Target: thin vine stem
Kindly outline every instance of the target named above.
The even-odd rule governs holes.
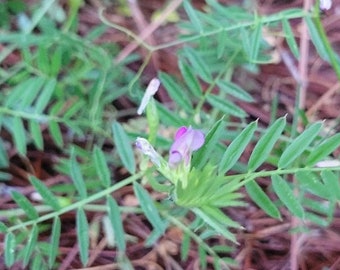
[[[242,174],[231,175],[225,176],[226,181],[227,180],[232,180],[236,177],[245,179],[239,184],[242,186],[248,182],[254,179],[263,177],[267,177],[275,175],[282,175],[295,174],[298,172],[319,172],[332,170],[333,171],[340,171],[340,166],[336,167],[306,167],[300,168],[280,169],[268,171],[252,172],[250,172]]]
[[[33,225],[47,220],[52,219],[63,214],[77,209],[83,207],[88,204],[95,201],[107,196],[117,190],[132,183],[142,177],[148,172],[153,169],[148,169],[150,170],[143,171],[136,174],[127,178],[112,186],[94,194],[82,200],[76,202],[57,211],[52,212],[39,217],[38,219],[28,221],[12,226],[8,228],[8,232],[12,232],[21,228]]]
[[[201,32],[197,35],[195,35],[170,42],[154,46],[149,44],[134,33],[130,30],[126,28],[114,23],[107,20],[103,14],[106,8],[101,8],[99,11],[99,17],[102,21],[102,22],[111,27],[126,34],[134,39],[139,45],[152,52],[180,45],[197,40],[203,37],[209,37],[220,33],[226,31],[226,32],[243,28],[252,27],[254,23],[269,24],[278,21],[282,20],[283,18],[288,19],[294,19],[306,17],[311,15],[300,9],[293,10],[289,13],[286,11],[281,13],[266,17],[257,17],[250,21],[235,24],[205,32]]]

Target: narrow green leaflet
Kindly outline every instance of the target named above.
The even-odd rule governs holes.
[[[182,86],[177,83],[171,76],[165,73],[161,72],[159,72],[158,76],[164,86],[167,90],[170,96],[174,101],[181,109],[185,109],[188,113],[192,111],[192,105],[190,99],[187,94],[183,90]]]
[[[49,121],[49,131],[54,141],[57,145],[57,146],[62,147],[63,145],[63,139],[62,135],[58,122],[54,121]]]
[[[340,146],[340,134],[336,134],[326,140],[315,148],[313,150],[309,156],[308,157],[306,163],[307,166],[312,166],[326,157]]]
[[[210,72],[208,67],[201,57],[198,54],[195,50],[189,47],[185,47],[183,50],[183,52],[186,57],[189,61],[191,65],[191,67],[194,67],[197,74],[198,75],[205,81],[209,83],[210,82],[213,80]]]
[[[115,146],[123,164],[129,172],[133,174],[135,171],[135,162],[133,150],[129,139],[123,128],[118,122],[114,122],[112,125],[113,137],[115,144]]]
[[[307,220],[314,223],[315,224],[321,227],[325,227],[329,226],[329,222],[328,221],[324,216],[320,216],[315,214],[311,212],[306,212],[305,215],[305,220]]]
[[[242,154],[252,138],[255,131],[257,127],[257,121],[254,121],[247,126],[231,143],[228,147],[223,156],[219,164],[219,166],[218,170],[220,174],[222,173],[226,173],[227,171],[233,167]]]
[[[48,50],[45,45],[40,44],[42,45],[38,46],[37,61],[37,65],[38,69],[45,73],[45,74],[49,74],[50,70],[49,54]]]
[[[43,150],[44,146],[44,143],[41,128],[38,122],[33,120],[28,121],[29,131],[32,137],[33,141],[35,145],[39,150]]]
[[[207,100],[213,108],[220,110],[223,113],[229,115],[231,115],[242,118],[246,117],[247,115],[241,108],[231,102],[230,101],[218,96],[210,94],[207,95]]]
[[[208,215],[203,211],[199,208],[194,208],[191,210],[207,224],[218,233],[222,235],[227,239],[235,243],[237,243],[235,236],[235,235],[228,230],[227,227],[220,223],[221,222],[212,217]]]
[[[1,138],[0,139],[0,168],[5,168],[9,166],[9,162],[7,152],[5,148],[5,146]]]
[[[285,149],[280,158],[278,163],[278,167],[281,168],[286,168],[299,156],[300,156],[303,151],[305,151],[310,144],[318,134],[322,126],[322,122],[317,122],[308,127],[307,129],[292,141],[290,145]]]
[[[147,218],[152,225],[158,232],[163,233],[166,229],[164,221],[162,220],[156,207],[152,199],[149,195],[147,191],[139,184],[135,181],[133,185],[134,191],[139,201],[141,207]]]
[[[210,155],[218,143],[222,136],[225,131],[225,126],[224,117],[221,118],[221,119],[216,122],[212,128],[211,128],[206,136],[204,145],[194,154],[192,161],[192,166],[200,168],[204,165],[205,165]]]
[[[53,78],[47,81],[47,82],[40,93],[34,105],[35,111],[37,113],[42,113],[50,101],[52,95],[55,89],[57,82],[55,78]]]
[[[248,166],[248,171],[255,171],[268,157],[272,149],[279,138],[286,124],[286,117],[282,117],[278,119],[271,125],[260,139],[254,148],[252,153],[249,159]]]
[[[97,146],[95,146],[93,153],[93,157],[96,170],[98,176],[104,187],[109,187],[111,183],[111,177],[109,169],[106,162],[105,156],[101,149]]]
[[[265,212],[270,216],[277,219],[281,219],[281,215],[280,212],[276,206],[261,188],[253,179],[252,181],[250,181],[245,185],[247,192],[253,201]]]
[[[26,153],[26,134],[22,119],[18,117],[13,117],[13,124],[12,131],[12,135],[14,139],[15,146],[20,154],[25,155]]]
[[[15,255],[16,241],[15,237],[12,232],[8,232],[5,237],[4,244],[4,254],[5,264],[7,267],[11,267],[14,263],[15,259]]]
[[[31,259],[32,255],[32,254],[37,243],[39,230],[38,232],[38,226],[35,224],[34,224],[30,233],[29,236],[28,240],[25,246],[24,251],[23,266],[26,267]]]
[[[36,253],[32,259],[32,263],[30,263],[30,269],[46,269],[46,266],[44,262],[43,264],[43,260],[42,255],[41,253]]]
[[[259,20],[255,25],[255,27],[254,31],[251,36],[251,45],[250,56],[250,60],[253,62],[257,62],[257,60],[259,53],[260,49],[260,45],[262,41],[261,39],[262,37],[262,24]]]
[[[245,27],[241,27],[240,29],[240,33],[242,38],[241,38],[243,49],[243,50],[245,54],[248,58],[250,61],[251,59],[251,49],[252,49],[250,36],[249,35],[249,30],[245,29]]]
[[[116,201],[110,196],[107,199],[108,214],[113,228],[118,250],[125,252],[126,246],[125,237],[125,233],[123,227],[120,210]]]
[[[200,20],[197,15],[197,13],[192,7],[192,6],[188,0],[186,0],[183,2],[183,6],[192,24],[197,32],[202,32],[202,25]]]
[[[321,172],[321,176],[324,183],[327,189],[327,190],[331,195],[331,199],[333,199],[335,198],[340,201],[340,187],[339,176],[335,174],[335,173],[331,171],[326,170]]]
[[[205,249],[201,246],[198,247],[198,252],[200,264],[200,269],[202,270],[206,270],[207,268],[207,255]]]
[[[202,211],[206,213],[208,215],[216,220],[217,220],[222,224],[227,227],[229,227],[241,229],[242,227],[240,224],[232,220],[226,215],[217,207],[213,207],[208,205],[202,205],[204,206],[200,207]]]
[[[326,188],[320,180],[317,175],[311,172],[306,172],[300,171],[302,172],[297,172],[295,175],[297,179],[299,184],[300,184],[299,187],[305,189],[315,195],[325,199],[329,199],[330,195]]]
[[[329,56],[326,48],[323,41],[320,36],[316,27],[311,17],[310,16],[306,16],[304,19],[306,22],[309,32],[311,39],[319,55],[325,60],[329,62]]]
[[[82,208],[77,209],[76,220],[76,227],[78,244],[80,256],[81,261],[84,267],[87,264],[89,256],[88,252],[89,246],[89,228],[85,212]]]
[[[51,57],[50,69],[50,73],[51,77],[57,77],[57,76],[61,69],[63,64],[62,62],[63,58],[64,48],[62,47],[57,47],[54,51]]]
[[[315,213],[327,216],[330,212],[332,217],[333,216],[334,210],[333,203],[319,203],[321,202],[314,199],[311,199],[305,196],[301,201],[302,205],[304,206],[306,210],[311,210]]]
[[[5,107],[18,108],[24,109],[28,106],[30,106],[33,101],[37,96],[41,88],[45,81],[45,78],[41,77],[31,77],[14,87],[11,91],[9,97],[7,97],[4,105]]]
[[[25,211],[25,212],[29,218],[29,219],[33,220],[38,218],[38,214],[35,208],[34,207],[26,197],[22,194],[16,191],[12,191],[11,195],[14,200],[21,209]]]
[[[253,102],[254,100],[252,96],[247,92],[239,86],[229,81],[222,80],[218,80],[217,83],[218,87],[219,85],[220,90],[241,100],[248,102]]]
[[[78,163],[76,160],[76,158],[74,148],[71,151],[71,159],[70,157],[69,167],[71,178],[79,194],[81,199],[83,199],[87,198],[87,192],[86,187],[80,168]]]
[[[220,59],[223,55],[228,44],[229,39],[227,31],[222,31],[218,34],[217,39],[217,46],[216,50],[218,59]]]
[[[289,23],[287,19],[283,17],[282,22],[283,29],[285,36],[286,40],[289,47],[295,58],[298,60],[300,59],[299,53],[299,49],[296,42],[293,32]]]
[[[29,179],[31,183],[37,191],[42,197],[45,203],[52,207],[56,211],[60,209],[60,206],[57,199],[53,194],[48,187],[47,187],[38,179],[34,176],[30,175]]]
[[[186,261],[188,258],[190,246],[190,237],[188,233],[184,232],[183,231],[183,235],[181,245],[181,253],[180,251],[181,257],[181,261]]]
[[[182,61],[179,61],[179,67],[184,80],[192,94],[196,97],[198,97],[198,98],[202,96],[202,89],[200,84],[192,69],[186,64]]]
[[[298,199],[294,196],[293,191],[288,184],[282,177],[277,175],[274,175],[270,178],[272,178],[272,182],[273,188],[275,192],[284,205],[285,205],[292,214],[298,217],[303,219],[305,215],[304,210],[300,203]]]
[[[56,216],[53,221],[50,244],[49,248],[48,264],[50,269],[52,269],[55,262],[55,260],[59,252],[59,242],[61,231],[61,225],[60,218],[57,216]]]

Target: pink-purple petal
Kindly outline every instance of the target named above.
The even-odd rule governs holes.
[[[175,151],[171,153],[170,152],[169,161],[170,165],[174,165],[178,163],[182,160],[182,156],[179,152]]]
[[[187,132],[188,128],[184,126],[180,127],[177,131],[175,135],[175,141],[179,139],[181,136]]]
[[[205,139],[204,134],[200,131],[196,130],[192,130],[193,134],[192,135],[191,148],[190,146],[191,151],[193,151],[197,150],[203,146]]]
[[[189,126],[188,128],[183,126],[178,129],[175,135],[175,139],[170,149],[169,158],[169,165],[175,165],[183,161],[187,165],[190,161],[192,152],[198,150],[203,145],[205,140],[204,135],[201,131],[193,129]]]

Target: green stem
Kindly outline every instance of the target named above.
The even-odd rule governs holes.
[[[281,21],[285,17],[287,20],[299,18],[302,18],[308,15],[307,13],[302,10],[296,10],[290,11],[290,10],[276,14],[266,17],[261,18],[257,17],[250,21],[230,25],[223,27],[210,31],[204,32],[200,32],[199,34],[187,37],[155,46],[150,45],[133,32],[126,28],[111,22],[107,20],[103,14],[104,8],[99,11],[99,17],[103,23],[111,27],[120,31],[133,38],[137,43],[139,45],[152,52],[180,45],[200,39],[203,37],[209,37],[220,33],[226,31],[226,32],[243,28],[249,27],[254,25],[254,23],[270,24],[277,21]]]
[[[133,183],[135,181],[143,176],[147,171],[143,171],[136,174],[127,178],[116,184],[110,187],[92,195],[82,200],[76,202],[59,210],[42,216],[37,219],[33,220],[30,220],[13,226],[8,228],[8,232],[11,232],[19,229],[25,227],[33,225],[37,223],[40,223],[47,220],[52,219],[63,214],[77,209],[102,198],[123,187]]]
[[[3,219],[8,219],[12,217],[17,217],[26,215],[26,213],[23,209],[19,208],[15,209],[5,210],[0,210],[0,217]],[[107,211],[107,207],[106,205],[96,204],[88,204],[83,207],[85,211],[96,212],[105,212]],[[123,207],[119,207],[120,211],[126,213],[142,213],[141,209],[136,207],[127,207],[121,206]],[[53,211],[53,210],[50,206],[46,205],[38,205],[34,207],[39,214],[40,214]]]
[[[274,175],[283,175],[294,174],[298,172],[319,172],[332,170],[335,171],[340,171],[340,167],[329,167],[317,168],[306,167],[302,168],[281,169],[270,171],[251,172],[247,173],[234,175],[230,175],[225,177],[226,180],[232,180],[236,177],[244,180],[239,182],[238,186],[240,187],[243,186],[250,181],[251,181],[257,178],[273,176]]]

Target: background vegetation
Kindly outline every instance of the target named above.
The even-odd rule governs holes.
[[[339,215],[340,185],[338,95],[340,71],[336,31],[336,0],[331,10],[320,10],[318,1],[295,1],[281,6],[269,1],[189,1],[185,0],[140,2],[132,1],[28,1],[14,0],[3,2],[0,7],[1,74],[0,109],[0,178],[1,182],[0,219],[2,268],[15,269],[159,269],[335,269],[339,266]],[[203,147],[193,153],[189,174],[170,168],[165,173],[133,146],[137,137],[146,138],[164,160],[165,165],[175,132],[180,126],[191,126],[204,132],[205,140]],[[149,81],[156,76],[162,86],[141,116],[136,114]]]

